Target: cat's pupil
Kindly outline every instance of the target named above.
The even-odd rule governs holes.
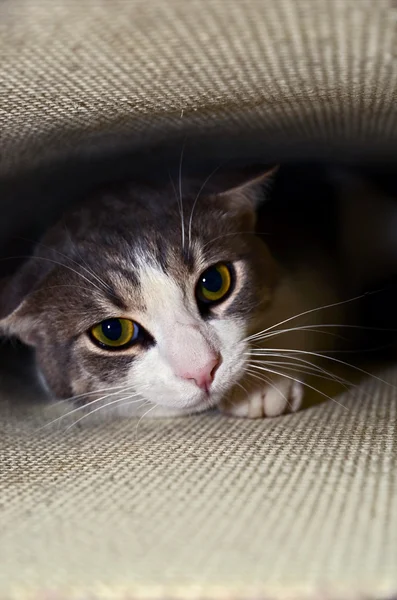
[[[202,279],[202,284],[204,288],[210,292],[218,292],[222,287],[223,282],[221,274],[218,269],[214,268],[207,271],[205,275]]]
[[[104,336],[111,341],[115,341],[119,340],[122,334],[122,322],[118,319],[109,319],[102,322],[102,331]]]

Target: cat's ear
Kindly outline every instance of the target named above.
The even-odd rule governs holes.
[[[266,192],[269,188],[279,168],[278,165],[256,174],[241,181],[218,194],[217,198],[220,202],[224,203],[228,210],[237,215],[255,222],[256,213],[259,207],[264,201],[266,197]]]
[[[246,197],[256,205],[261,203],[263,200],[263,194],[273,181],[279,169],[279,164],[268,169],[244,176],[244,174],[239,177],[238,182],[229,187],[220,193],[220,197],[226,197],[237,194],[240,196]]]
[[[47,261],[39,259],[42,257],[33,256],[16,271],[16,273],[0,281],[0,334],[4,334],[7,336],[16,337],[27,344],[34,345],[36,341],[35,327],[40,309],[37,296],[35,293],[41,286],[44,279],[52,269],[53,265]]]

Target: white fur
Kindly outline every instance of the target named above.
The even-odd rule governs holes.
[[[222,401],[220,405],[221,410],[226,414],[237,417],[252,418],[275,417],[287,412],[295,412],[301,408],[304,391],[303,385],[298,382],[292,381],[286,378],[279,378],[271,383],[265,384],[260,388],[251,393],[247,393],[243,399],[232,397]]]
[[[156,344],[146,352],[134,360],[128,377],[129,383],[150,402],[167,407],[197,412],[218,404],[221,398],[241,376],[244,365],[244,353],[247,345],[241,341],[245,335],[245,327],[233,318],[204,321],[199,313],[194,295],[194,281],[191,286],[191,297],[185,298],[179,285],[161,271],[151,266],[141,267],[140,276],[143,298],[145,299],[146,311],[141,317],[141,323],[156,338]],[[180,366],[193,369],[204,362],[215,353],[220,355],[221,361],[208,395],[193,382],[182,379],[176,372]]]
[[[247,334],[245,322],[235,317],[223,317],[220,304],[218,318],[203,320],[196,303],[194,275],[184,288],[190,291],[184,295],[182,286],[153,265],[145,265],[142,260],[139,271],[142,297],[145,305],[143,311],[123,315],[136,321],[149,331],[156,341],[153,346],[135,356],[125,380],[118,383],[125,385],[125,392],[112,394],[107,411],[116,412],[125,416],[147,414],[152,417],[167,416],[197,412],[219,405],[222,411],[234,416],[254,418],[279,415],[288,411],[294,412],[301,407],[304,386],[286,377],[280,377],[264,369],[252,377],[246,375],[246,368],[250,363],[250,344],[244,340]],[[309,271],[302,272],[293,279],[288,277],[281,281],[275,293],[274,300],[264,313],[259,328],[266,330],[294,315],[336,301],[333,288],[316,273]],[[179,366],[193,369],[215,353],[220,355],[222,360],[208,394],[191,381],[182,378],[178,373]],[[299,348],[303,342],[305,348],[310,348],[315,341],[309,333],[305,333],[304,338],[295,339],[293,328],[300,323],[295,319],[283,327],[292,326],[292,332],[262,340],[261,347]],[[303,320],[314,324],[323,320],[323,311],[315,311]],[[125,402],[118,403],[117,398],[127,398],[130,394],[135,396]],[[332,322],[339,322],[340,315],[328,316]],[[325,270],[326,278],[330,279],[330,270]],[[102,404],[108,403],[110,398],[104,398]],[[328,335],[323,341],[333,340]]]

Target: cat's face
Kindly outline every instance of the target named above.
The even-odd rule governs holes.
[[[168,192],[133,189],[117,196],[105,196],[87,204],[54,228],[37,248],[36,254],[11,283],[9,290],[10,305],[16,304],[3,322],[9,331],[35,347],[38,365],[48,386],[57,397],[79,396],[94,391],[112,401],[107,394],[113,390],[115,409],[123,399],[134,407],[135,398],[142,398],[158,405],[194,412],[213,406],[242,378],[246,360],[247,336],[257,330],[265,307],[270,302],[277,277],[277,269],[264,244],[253,232],[255,221],[255,205],[247,190],[241,189],[217,196],[200,196],[196,203],[196,194],[184,195],[182,213],[174,196]],[[87,403],[94,397],[86,395]]]

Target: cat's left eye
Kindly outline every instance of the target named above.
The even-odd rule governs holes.
[[[196,294],[198,301],[208,305],[211,304],[217,303],[225,299],[231,290],[232,287],[233,277],[232,267],[225,263],[220,263],[212,266],[202,273],[196,288]]]
[[[127,348],[137,341],[140,333],[140,329],[138,324],[127,319],[119,318],[112,318],[103,321],[90,329],[89,334],[92,341],[97,345],[105,349],[112,350],[119,350]]]

